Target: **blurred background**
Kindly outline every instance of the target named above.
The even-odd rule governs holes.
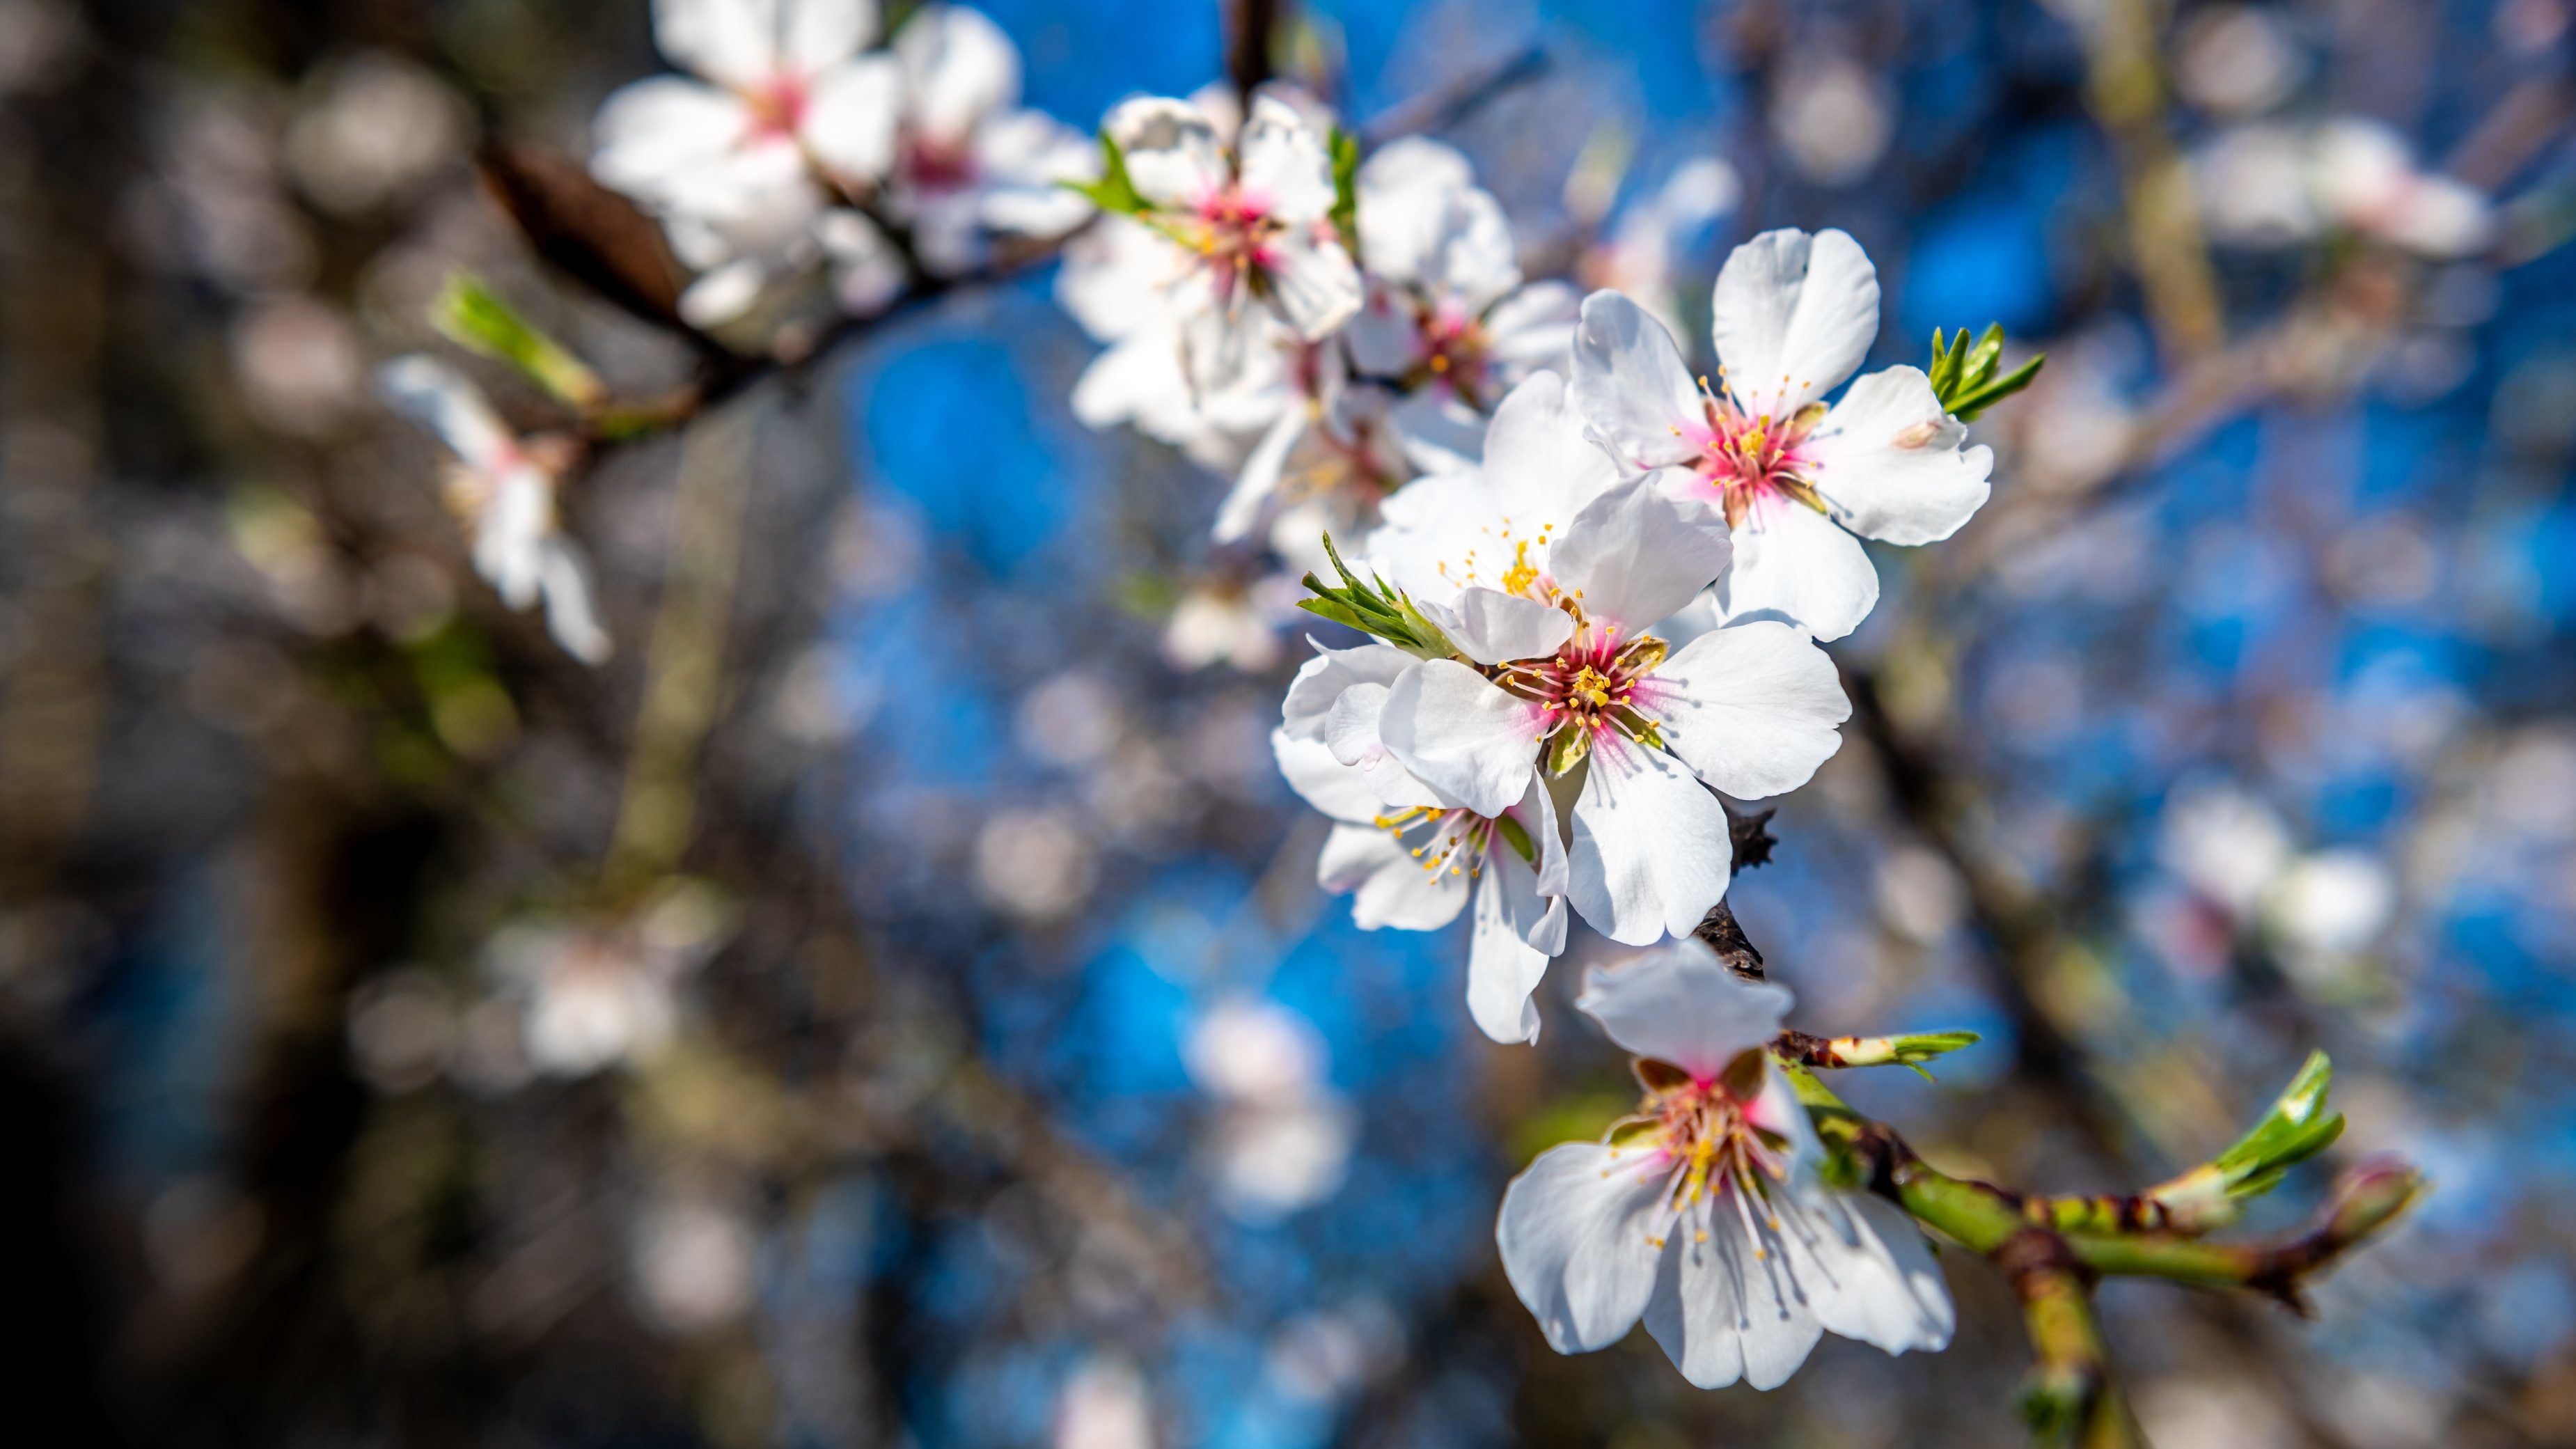
[[[900,312],[673,435],[610,451],[566,495],[617,654],[589,669],[474,577],[427,438],[373,399],[381,361],[439,346],[423,310],[453,268],[471,267],[634,395],[687,378],[688,351],[539,263],[473,165],[494,140],[585,156],[599,99],[657,68],[644,0],[0,0],[0,1125],[18,1415],[59,1443],[590,1446],[1992,1445],[2013,1442],[2025,1350],[2012,1301],[1983,1263],[1948,1255],[1963,1324],[1948,1354],[1897,1360],[1835,1338],[1781,1391],[1693,1392],[1644,1337],[1583,1359],[1552,1355],[1500,1276],[1490,1230],[1502,1183],[1545,1144],[1595,1133],[1631,1101],[1623,1058],[1570,1009],[1570,983],[1608,944],[1581,933],[1547,982],[1536,1049],[1492,1047],[1465,1017],[1463,934],[1361,933],[1311,882],[1323,826],[1277,779],[1265,738],[1304,644],[1203,540],[1225,482],[1134,433],[1084,430],[1065,401],[1094,346],[1054,304],[1046,264]],[[2000,321],[2047,371],[1977,427],[1997,453],[1995,501],[1948,546],[1880,552],[1887,601],[1837,653],[1861,707],[1839,756],[1777,815],[1778,853],[1729,897],[1812,1032],[1976,1028],[1938,1081],[1859,1073],[1847,1089],[1945,1166],[2044,1190],[2126,1190],[2220,1147],[2315,1046],[2334,1054],[2349,1154],[2395,1148],[2427,1166],[2437,1191],[2395,1235],[2338,1271],[2305,1324],[2268,1305],[2119,1282],[2102,1309],[2146,1428],[2168,1449],[2576,1444],[2576,502],[2576,95],[2568,0],[1831,0],[1320,0],[1295,8],[1280,62],[1352,118],[1436,122],[1507,204],[1530,269],[1651,296],[1704,348],[1707,284],[1732,243],[1773,225],[1846,228],[1878,262],[1888,305],[1874,364],[1920,360],[1931,329]],[[1128,92],[1187,93],[1225,73],[1218,4],[989,0],[1027,59],[1027,101],[1083,129]],[[543,397],[466,358],[511,418],[543,419]],[[2329,1174],[2311,1168],[2256,1217],[2290,1222]]]

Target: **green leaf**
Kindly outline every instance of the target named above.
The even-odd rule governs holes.
[[[2341,1114],[2326,1111],[2333,1070],[2324,1052],[2313,1052],[2271,1107],[2270,1111],[2233,1145],[2204,1164],[2144,1194],[2162,1207],[2177,1230],[2193,1234],[2227,1224],[2242,1213],[2242,1204],[2275,1188],[2289,1169],[2319,1154],[2340,1137],[2346,1121]]]
[[[1424,615],[1403,592],[1378,579],[1362,580],[1342,559],[1328,533],[1322,540],[1329,561],[1344,582],[1340,588],[1327,585],[1311,572],[1301,582],[1316,598],[1300,601],[1301,607],[1375,636],[1424,659],[1452,658],[1457,652],[1440,628]]]
[[[1948,335],[1936,327],[1925,372],[1944,410],[1963,422],[1972,422],[1986,409],[2029,386],[2045,363],[2045,353],[2033,357],[2001,379],[1996,377],[2006,337],[2000,324],[1990,324],[1972,343],[1967,328]]]
[[[1361,247],[1356,225],[1356,176],[1360,162],[1360,146],[1355,134],[1336,126],[1329,135],[1335,195],[1331,218],[1338,231],[1344,246],[1357,264],[1361,259]]]
[[[588,366],[528,320],[473,273],[460,270],[452,275],[430,308],[431,322],[447,337],[470,350],[512,364],[540,388],[575,409],[586,412],[600,405],[608,395],[604,384]]]
[[[1103,161],[1102,177],[1094,181],[1060,180],[1059,185],[1084,196],[1105,212],[1134,216],[1152,209],[1134,186],[1118,144],[1105,129],[1097,135]]]

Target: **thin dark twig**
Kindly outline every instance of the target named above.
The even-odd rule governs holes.
[[[1226,29],[1226,70],[1239,95],[1247,97],[1275,74],[1271,44],[1283,18],[1281,0],[1225,0],[1223,7]]]

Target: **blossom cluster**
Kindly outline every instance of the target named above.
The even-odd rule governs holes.
[[[1737,249],[1713,296],[1717,382],[1694,377],[1668,327],[1634,298],[1524,277],[1503,211],[1454,149],[1409,137],[1367,155],[1306,95],[1270,88],[1126,101],[1103,124],[1102,220],[1071,243],[1059,290],[1069,310],[1107,346],[1076,387],[1075,411],[1094,426],[1126,422],[1235,477],[1213,529],[1221,546],[1261,537],[1314,592],[1306,607],[1372,638],[1315,652],[1289,686],[1272,746],[1288,783],[1333,821],[1317,870],[1365,928],[1435,929],[1470,915],[1469,1013],[1497,1041],[1529,1042],[1541,1029],[1533,992],[1578,916],[1611,940],[1656,951],[1590,977],[1578,1005],[1637,1057],[1645,1105],[1603,1140],[1546,1153],[1507,1193],[1497,1235],[1510,1279],[1561,1351],[1604,1347],[1642,1319],[1693,1383],[1777,1385],[1827,1329],[1898,1351],[1946,1345],[1953,1312],[1919,1231],[1888,1201],[1825,1186],[1817,1137],[1768,1049],[1788,994],[1736,979],[1692,933],[1727,890],[1733,843],[1724,796],[1756,800],[1798,788],[1836,751],[1850,704],[1821,644],[1858,628],[1879,596],[1864,537],[1912,545],[1947,538],[1986,500],[1991,462],[1921,369],[1872,373],[1829,402],[1875,341],[1880,299],[1874,268],[1848,235],[1775,230]]]
[[[1090,208],[1059,183],[1087,176],[1095,155],[1086,139],[1042,113],[1018,106],[1021,63],[1014,45],[987,16],[959,5],[922,6],[881,49],[875,0],[655,0],[653,30],[662,54],[688,73],[639,80],[611,96],[597,117],[594,174],[659,216],[678,256],[700,274],[681,299],[682,316],[701,328],[731,324],[779,300],[781,286],[824,266],[837,304],[854,314],[878,311],[901,293],[915,264],[935,276],[955,276],[983,265],[996,234],[1053,238],[1080,224]]]

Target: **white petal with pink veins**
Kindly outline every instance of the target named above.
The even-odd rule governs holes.
[[[1858,369],[1877,333],[1880,293],[1875,270],[1858,243],[1838,229],[1814,234],[1787,229],[1765,232],[1736,248],[1721,272],[1713,294],[1713,336],[1727,387],[1748,413],[1783,419],[1836,386]]]
[[[1666,745],[1708,784],[1737,798],[1752,799],[1783,793],[1805,783],[1842,742],[1837,728],[1852,712],[1832,659],[1799,628],[1778,622],[1758,621],[1728,626],[1699,636],[1663,662],[1651,677],[1657,688],[1647,710],[1659,721]]]
[[[1568,894],[1573,906],[1595,929],[1626,945],[1647,945],[1667,935],[1686,936],[1725,894],[1731,867],[1731,834],[1724,807],[1691,774],[1663,752],[1608,732],[1591,749],[1586,781],[1573,811]]]
[[[1849,635],[1871,612],[1880,594],[1879,578],[1863,544],[1833,519],[1796,499],[1774,494],[1753,500],[1745,523],[1733,531],[1734,562],[1715,588],[1721,610],[1728,619],[1761,618],[1791,621],[1825,641]]]
[[[1698,457],[1701,443],[1684,431],[1703,423],[1703,400],[1674,340],[1662,324],[1623,294],[1602,290],[1585,299],[1575,337],[1572,401],[1593,435],[1625,468],[1638,471],[1686,463]]]
[[[1967,522],[1990,495],[1991,450],[1983,445],[1963,448],[1968,428],[1946,414],[1923,371],[1902,365],[1860,379],[1833,408],[1802,450],[1812,464],[1812,482],[1843,523],[1859,535],[1914,546],[1946,539]]]
[[[1621,639],[1631,638],[1682,607],[1726,571],[1733,551],[1723,515],[1700,503],[1670,496],[1660,478],[1650,475],[1618,485],[1586,506],[1563,532],[1550,555],[1549,568],[1559,589],[1571,592],[1593,622],[1618,626]]]

